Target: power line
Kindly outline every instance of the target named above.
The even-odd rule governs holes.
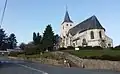
[[[7,0],[5,2],[5,3],[2,15],[0,23],[0,29],[1,27],[2,26],[4,17],[7,4]]]

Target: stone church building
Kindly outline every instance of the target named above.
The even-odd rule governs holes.
[[[68,11],[66,11],[65,15],[64,20],[61,25],[60,34],[61,39],[60,42],[60,47],[66,47],[71,46],[75,47],[82,46],[90,46],[94,47],[95,46],[99,46],[105,48],[114,46],[113,45],[113,40],[106,35],[105,32],[105,28],[103,28],[103,27],[98,20],[96,16],[92,16],[80,23],[75,26],[73,25],[75,25],[73,21],[70,18]]]

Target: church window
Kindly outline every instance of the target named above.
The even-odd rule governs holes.
[[[100,30],[99,33],[99,37],[102,38],[102,34]]]
[[[75,47],[75,43],[73,43],[74,48]]]
[[[111,47],[111,44],[108,44],[109,47]]]
[[[77,39],[76,41],[76,46],[77,44]]]
[[[94,33],[95,32],[91,31],[91,39],[94,39]]]
[[[82,45],[87,45],[86,39],[83,39]]]

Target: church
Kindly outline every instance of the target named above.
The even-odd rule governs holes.
[[[65,14],[64,20],[61,25],[60,32],[60,36],[61,38],[60,43],[60,47],[63,47],[67,48],[69,46],[77,47],[80,46],[84,47],[86,46],[90,46],[94,47],[95,46],[99,46],[103,48],[113,47],[113,40],[105,34],[106,29],[105,31],[105,29],[100,23],[96,16],[94,15],[85,20],[80,23],[75,25],[73,21],[71,19],[67,10]]]

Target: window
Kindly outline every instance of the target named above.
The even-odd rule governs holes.
[[[63,28],[64,30],[64,25]]]
[[[68,26],[68,24],[65,25]]]
[[[73,43],[74,48],[75,47],[75,43]]]
[[[83,38],[82,43],[83,46],[87,46],[87,43],[85,38],[84,40]]]
[[[69,25],[72,26],[72,24]]]
[[[99,37],[102,38],[102,34],[100,30],[99,33]]]
[[[92,30],[90,34],[91,34],[91,39],[94,39],[94,32]]]
[[[108,44],[108,47],[111,47],[111,44]]]
[[[77,39],[76,41],[76,46],[77,44]]]

